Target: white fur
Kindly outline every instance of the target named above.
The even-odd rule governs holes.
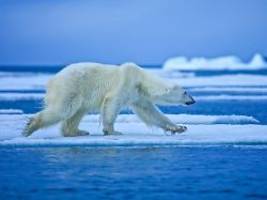
[[[34,118],[30,120],[23,133],[26,137],[40,128],[48,126],[62,121],[62,132],[64,136],[70,136],[85,135],[86,131],[78,130],[78,126],[83,116],[87,113],[100,112],[103,125],[103,130],[105,134],[117,134],[113,127],[116,117],[122,108],[126,106],[130,107],[146,124],[156,126],[175,132],[181,132],[186,129],[181,126],[177,126],[168,119],[156,108],[154,104],[169,104],[173,105],[178,104],[184,104],[189,98],[181,87],[171,85],[154,75],[147,72],[135,64],[131,63],[126,63],[120,66],[116,66],[96,63],[76,63],[68,66],[58,73],[48,82],[47,91],[45,98],[45,106],[44,110],[36,114]]]

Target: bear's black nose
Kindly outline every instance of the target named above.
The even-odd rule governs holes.
[[[191,96],[191,100],[185,103],[187,105],[191,105],[195,103],[195,101]]]

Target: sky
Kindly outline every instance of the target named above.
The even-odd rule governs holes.
[[[260,53],[267,56],[267,0],[189,0],[111,0],[107,1],[95,0],[72,0],[47,0],[43,1],[31,0],[0,0],[0,65],[59,65],[84,61],[100,62],[117,64],[130,61],[143,65],[161,65],[168,57],[179,56],[196,57],[194,56],[214,57],[234,54],[246,61],[250,59],[254,53]]]

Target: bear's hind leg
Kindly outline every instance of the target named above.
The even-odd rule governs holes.
[[[36,114],[34,117],[30,118],[30,119],[23,131],[22,134],[27,137],[28,136],[29,136],[34,132],[41,128],[42,128],[58,123],[60,120],[60,116],[57,115],[59,114],[48,109],[44,109],[44,110]]]
[[[62,124],[61,130],[63,135],[66,137],[84,136],[89,135],[89,132],[83,130],[79,130],[78,127],[80,122],[82,118],[86,113],[85,111],[80,109],[80,110],[76,112],[73,116],[63,121]]]

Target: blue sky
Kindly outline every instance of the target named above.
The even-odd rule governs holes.
[[[50,0],[42,1],[32,0],[16,1],[12,0],[8,1],[0,0],[0,65],[57,65],[83,61],[88,61],[112,63],[119,63],[131,61],[146,65],[162,64],[168,57],[177,56],[203,56],[210,57],[236,54],[247,61],[256,51],[267,56],[267,0],[225,0],[221,1],[207,0],[198,1],[194,0],[138,0],[128,1],[118,0],[100,1],[94,0],[90,1],[82,0],[73,1],[63,0]]]

